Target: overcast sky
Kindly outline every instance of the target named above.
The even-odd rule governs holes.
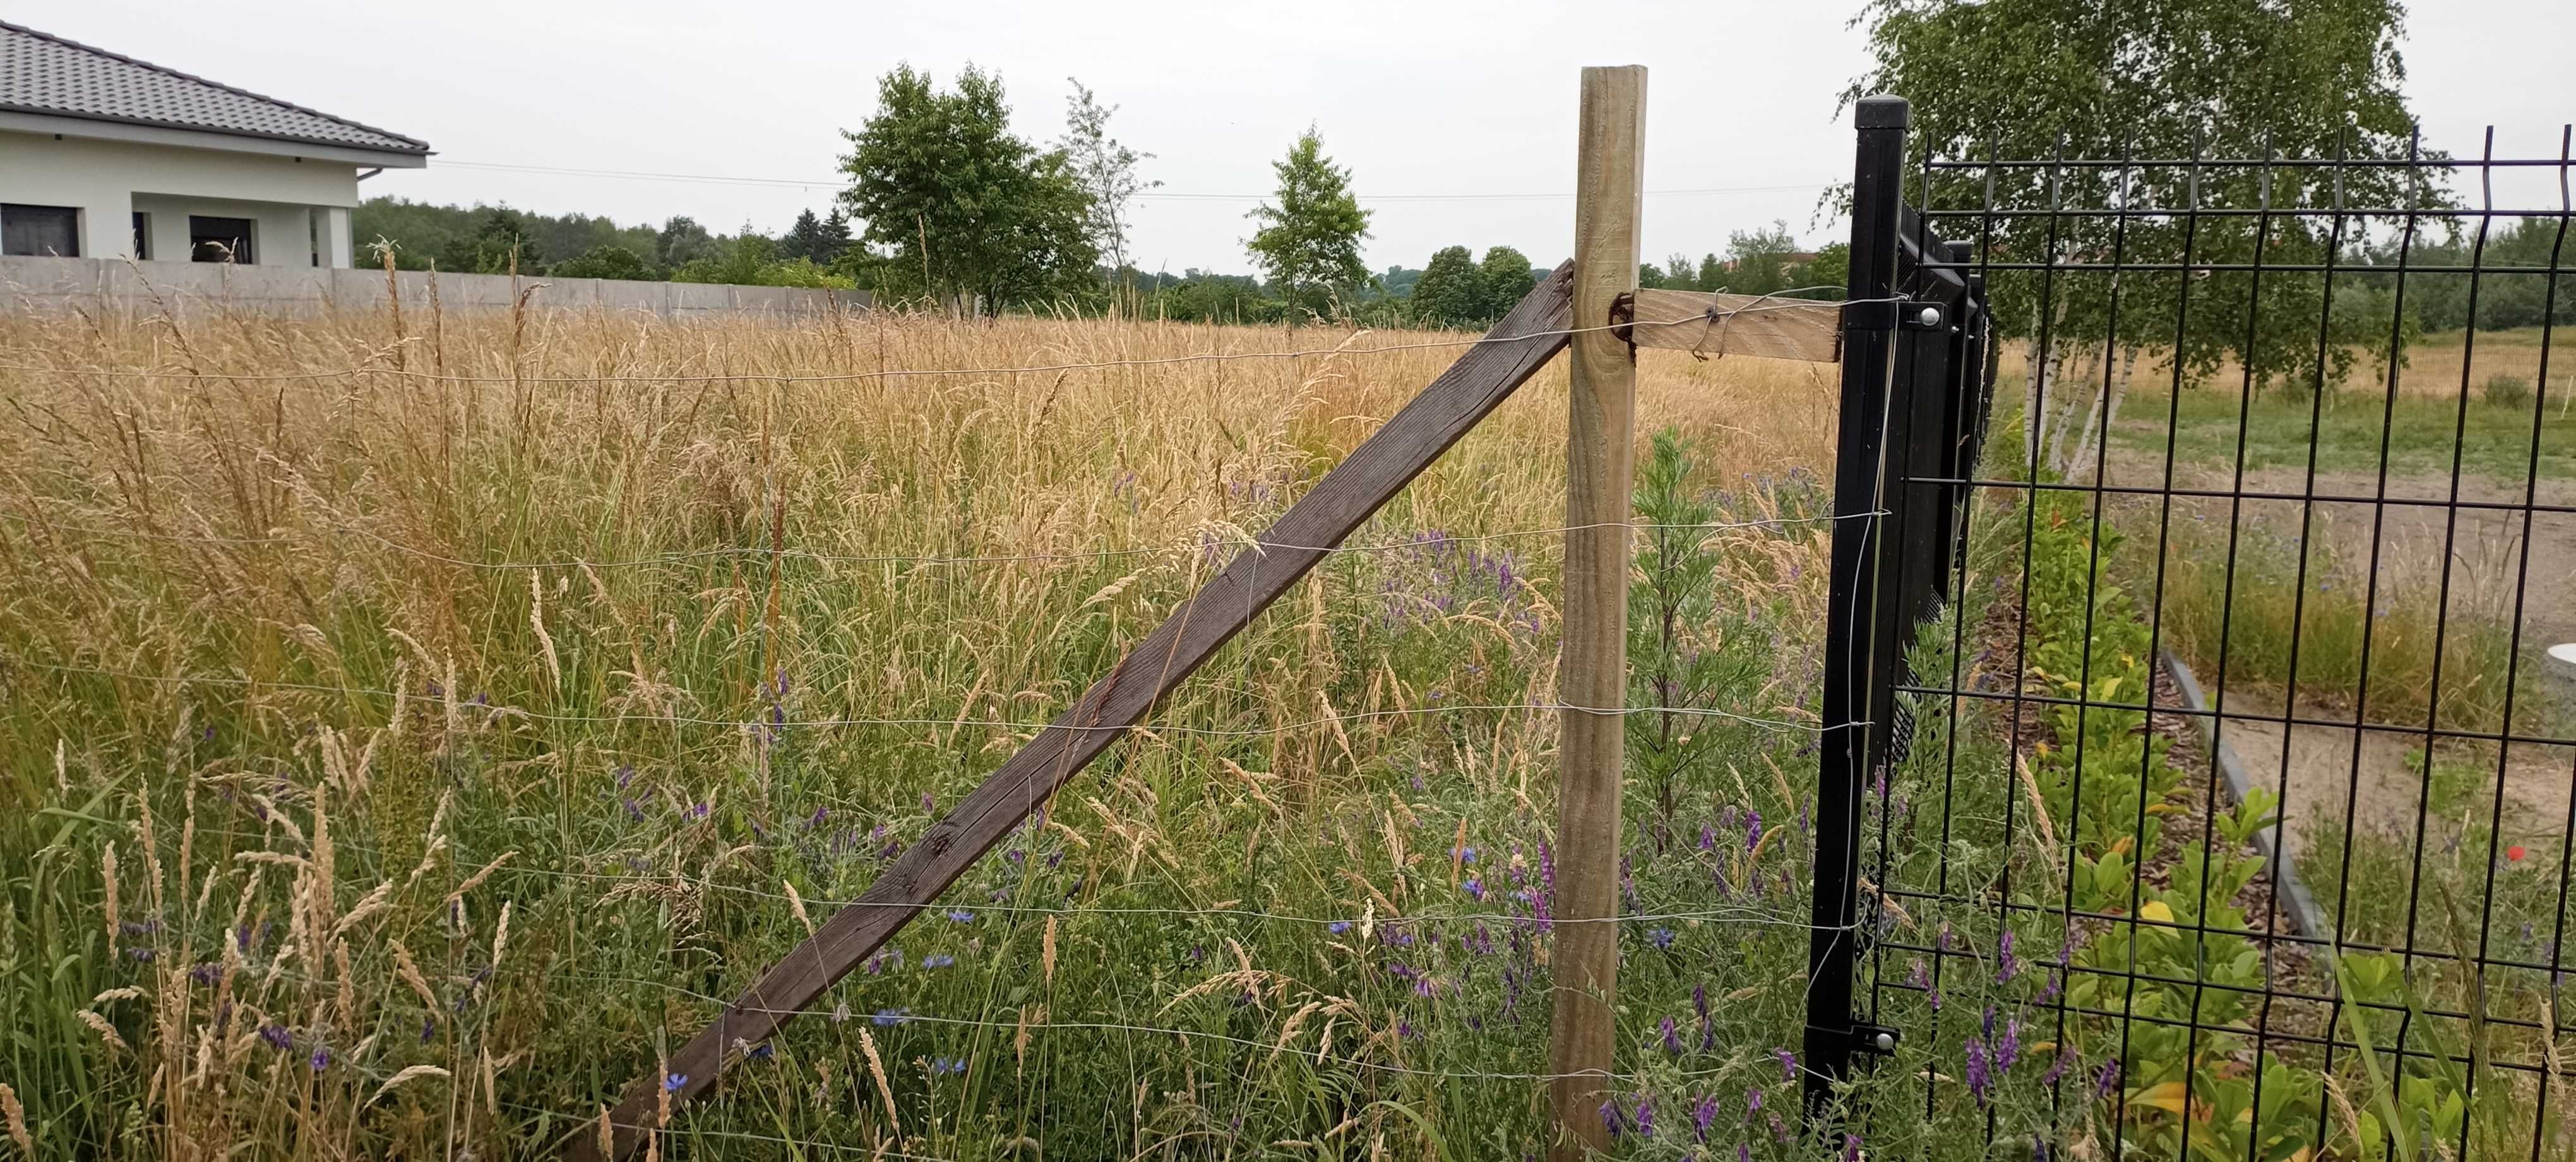
[[[903,60],[946,81],[969,60],[1003,75],[1019,133],[1044,142],[1060,134],[1071,75],[1119,107],[1113,133],[1156,156],[1143,171],[1165,185],[1134,208],[1134,259],[1145,269],[1246,271],[1244,214],[1273,183],[1269,165],[1311,121],[1374,213],[1369,262],[1418,266],[1440,245],[1514,245],[1545,266],[1568,252],[1578,67],[1589,63],[1649,65],[1646,256],[1722,249],[1727,231],[1784,219],[1811,246],[1832,239],[1840,223],[1817,218],[1818,195],[1850,166],[1849,118],[1838,115],[1837,92],[1864,67],[1862,31],[1845,26],[1855,5],[1804,0],[1655,3],[1096,4],[1004,0],[882,5],[689,0],[442,0],[393,4],[336,0],[11,0],[7,20],[429,141],[437,152],[426,171],[386,171],[362,189],[433,202],[494,202],[545,212],[583,211],[637,223],[684,213],[715,229],[781,230],[801,208],[828,205],[842,136],[874,110],[875,78]],[[2564,0],[2432,0],[2415,4],[2404,46],[2408,92],[2434,146],[2474,156],[2485,124],[2497,125],[2499,153],[2555,156],[2561,123],[2576,118],[2576,5]],[[669,175],[655,178],[536,172],[527,167]]]

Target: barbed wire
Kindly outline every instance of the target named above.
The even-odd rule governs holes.
[[[1035,731],[1164,733],[1221,737],[1266,737],[1283,730],[1303,730],[1340,723],[1458,712],[1575,712],[1611,717],[1651,714],[1720,718],[1762,728],[1813,733],[1824,729],[1812,723],[1747,715],[1714,708],[1657,705],[1598,707],[1556,702],[1438,704],[1322,715],[1265,728],[1198,727],[1147,723],[1085,725],[1038,721],[953,718],[842,717],[776,720],[769,718],[718,718],[684,715],[578,715],[460,700],[458,710],[480,710],[487,718],[516,717],[557,723],[713,726],[744,729],[783,730],[819,727],[983,727]],[[0,661],[0,670],[10,665],[53,672],[171,684],[280,689],[413,700],[439,707],[444,696],[367,687],[213,676],[161,675],[17,659]]]
[[[1283,1050],[1279,1043],[1208,1031],[1110,1021],[1004,1021],[904,1012],[897,1024],[915,1023],[1008,1031],[1053,1029],[1071,1031],[1116,1032],[1214,1041],[1257,1050],[1281,1050],[1321,1064],[1326,1061],[1359,1069],[1409,1076],[1480,1081],[1550,1081],[1579,1078],[1630,1081],[1667,1077],[1690,1079],[1715,1076],[1736,1068],[1731,1064],[1701,1070],[1683,1069],[1651,1073],[1592,1070],[1564,1072],[1531,1072],[1437,1069],[1403,1066],[1359,1057]],[[573,979],[657,988],[721,1007],[728,1013],[750,1013],[792,1017],[808,1014],[811,1009],[778,1009],[735,1003],[675,983],[607,974],[563,973]],[[820,1014],[837,1023],[847,1019],[874,1019],[853,1013],[844,1018],[835,1013]],[[835,990],[848,987],[846,983],[834,985]],[[1805,1064],[1799,1061],[1797,1068],[1806,1072]]]
[[[1406,539],[1342,545],[1304,545],[1253,538],[1211,537],[1156,546],[1061,552],[977,555],[911,554],[841,554],[763,546],[737,546],[666,553],[655,556],[601,561],[573,558],[521,561],[476,561],[418,548],[355,525],[330,524],[325,527],[365,538],[404,554],[461,567],[492,570],[593,569],[645,567],[724,557],[761,557],[834,563],[950,565],[1098,559],[1241,548],[1334,554],[1432,549],[1445,545],[1548,536],[1595,529],[1625,527],[1633,531],[1726,531],[1825,523],[1890,515],[1884,509],[1858,513],[1685,523],[1609,522],[1538,527],[1477,534],[1423,533]],[[44,521],[20,513],[0,512],[0,517],[34,529],[71,531],[99,537],[246,546],[295,543],[305,538],[291,536],[241,537],[160,533]]]
[[[710,876],[598,871],[513,863],[496,868],[499,877],[531,876],[559,880],[619,884],[685,884],[704,890],[814,908],[910,909],[924,912],[959,911],[1020,917],[1062,918],[1212,918],[1279,923],[1323,928],[1372,926],[1392,932],[1419,926],[1453,926],[1473,924],[1534,924],[1546,929],[1602,924],[1652,925],[1699,923],[1789,928],[1805,931],[1851,931],[1859,926],[1819,926],[1807,918],[1743,906],[1668,909],[1592,917],[1537,916],[1506,911],[1440,911],[1379,913],[1369,907],[1346,913],[1313,914],[1240,907],[1204,907],[1084,904],[1057,906],[1014,905],[995,902],[885,901],[778,892],[748,885],[719,883]],[[411,862],[378,846],[335,836],[331,846],[336,853],[364,855],[389,866]],[[273,830],[258,831],[201,824],[194,835],[269,842],[281,834]],[[450,843],[446,849],[458,867],[478,867],[489,861]],[[619,852],[595,852],[571,856],[575,862],[596,863],[616,859]],[[758,848],[764,854],[793,853],[793,847]]]
[[[685,384],[741,382],[851,382],[914,377],[1019,375],[1189,363],[1363,355],[1508,343],[1642,327],[1674,326],[1728,319],[1740,314],[1785,310],[1810,310],[1903,301],[1900,296],[1876,299],[1765,301],[1722,310],[1714,305],[1704,312],[1671,319],[1649,319],[1449,340],[1435,340],[1364,347],[1338,346],[1267,352],[1210,352],[1176,356],[1031,365],[960,368],[917,368],[831,373],[652,375],[602,375],[598,376],[469,374],[416,371],[405,368],[363,367],[307,372],[236,373],[217,371],[62,367],[58,365],[0,363],[0,371],[153,379],[216,379],[255,382],[313,381],[374,375],[399,377],[428,382],[540,384]],[[1811,287],[1776,293],[1783,294],[1839,288]]]

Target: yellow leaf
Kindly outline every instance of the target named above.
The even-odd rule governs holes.
[[[2185,1084],[2181,1082],[2167,1082],[2134,1092],[2129,1099],[2132,1104],[2150,1106],[2179,1114],[2185,1112],[2188,1099]]]
[[[2126,855],[2135,845],[2134,836],[2123,835],[2109,849],[2111,854]]]
[[[2161,901],[2147,901],[2139,910],[2140,917],[2145,920],[2170,925],[2175,923],[2175,916],[2170,907]]]
[[[2161,816],[2173,813],[2178,809],[2171,803],[2157,803],[2144,808],[2144,813],[2151,816]]]

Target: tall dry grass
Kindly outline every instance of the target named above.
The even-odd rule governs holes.
[[[0,318],[0,840],[9,900],[0,928],[10,1036],[0,1059],[40,1155],[164,1158],[527,1155],[580,1128],[615,1091],[907,840],[1452,359],[1457,347],[1210,362],[1181,356],[1454,340],[1033,317],[984,323],[858,315],[801,324],[543,312],[462,318],[416,302],[402,312],[299,319],[145,306]],[[1506,1071],[1535,1061],[1533,1030],[1501,1031],[1525,984],[1460,954],[1448,977],[1481,1008],[1385,976],[1386,939],[1225,912],[1398,915],[1467,906],[1468,847],[1484,845],[1494,904],[1542,865],[1553,717],[1540,712],[1386,713],[1544,701],[1553,664],[1554,533],[1488,540],[1473,585],[1451,538],[1545,530],[1563,522],[1563,376],[1551,369],[1428,472],[1355,539],[1396,548],[1337,557],[953,896],[962,921],[927,915],[900,940],[914,964],[853,978],[836,1018],[764,1048],[711,1113],[675,1120],[656,1150],[784,1157],[781,1135],[941,1156],[1138,1155],[1241,1126],[1323,1152],[1517,1149],[1535,1131],[1528,1084],[1437,1082],[1412,1069]],[[1646,352],[1640,415],[1685,430],[1732,516],[1770,513],[1772,481],[1829,462],[1832,369]],[[1743,1014],[1791,1012],[1805,930],[1783,925],[1778,959],[1721,953],[1693,920],[1699,956],[1637,971],[1640,1029],[1677,1010],[1709,962]],[[1813,621],[1823,528],[1791,525],[1746,554],[1729,590],[1750,616]],[[1689,809],[1797,812],[1784,780],[1801,735],[1748,729]],[[1796,718],[1810,656],[1772,648],[1777,704],[1731,710]],[[1119,1030],[1178,1023],[1269,1049]],[[880,372],[1073,364],[1121,367],[904,376]],[[1174,908],[1154,921],[1110,910],[1044,916],[1041,905]],[[1804,844],[1734,856],[1735,883]],[[1765,1060],[1752,1036],[1708,1051]]]

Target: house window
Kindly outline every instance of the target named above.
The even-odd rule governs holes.
[[[150,214],[145,212],[134,212],[132,216],[133,250],[134,257],[139,260],[148,260],[152,258],[151,249]]]
[[[0,254],[78,257],[81,253],[78,241],[78,208],[12,204],[0,204]]]
[[[254,247],[254,224],[252,219],[192,215],[189,219],[192,261],[248,265],[256,262]]]

